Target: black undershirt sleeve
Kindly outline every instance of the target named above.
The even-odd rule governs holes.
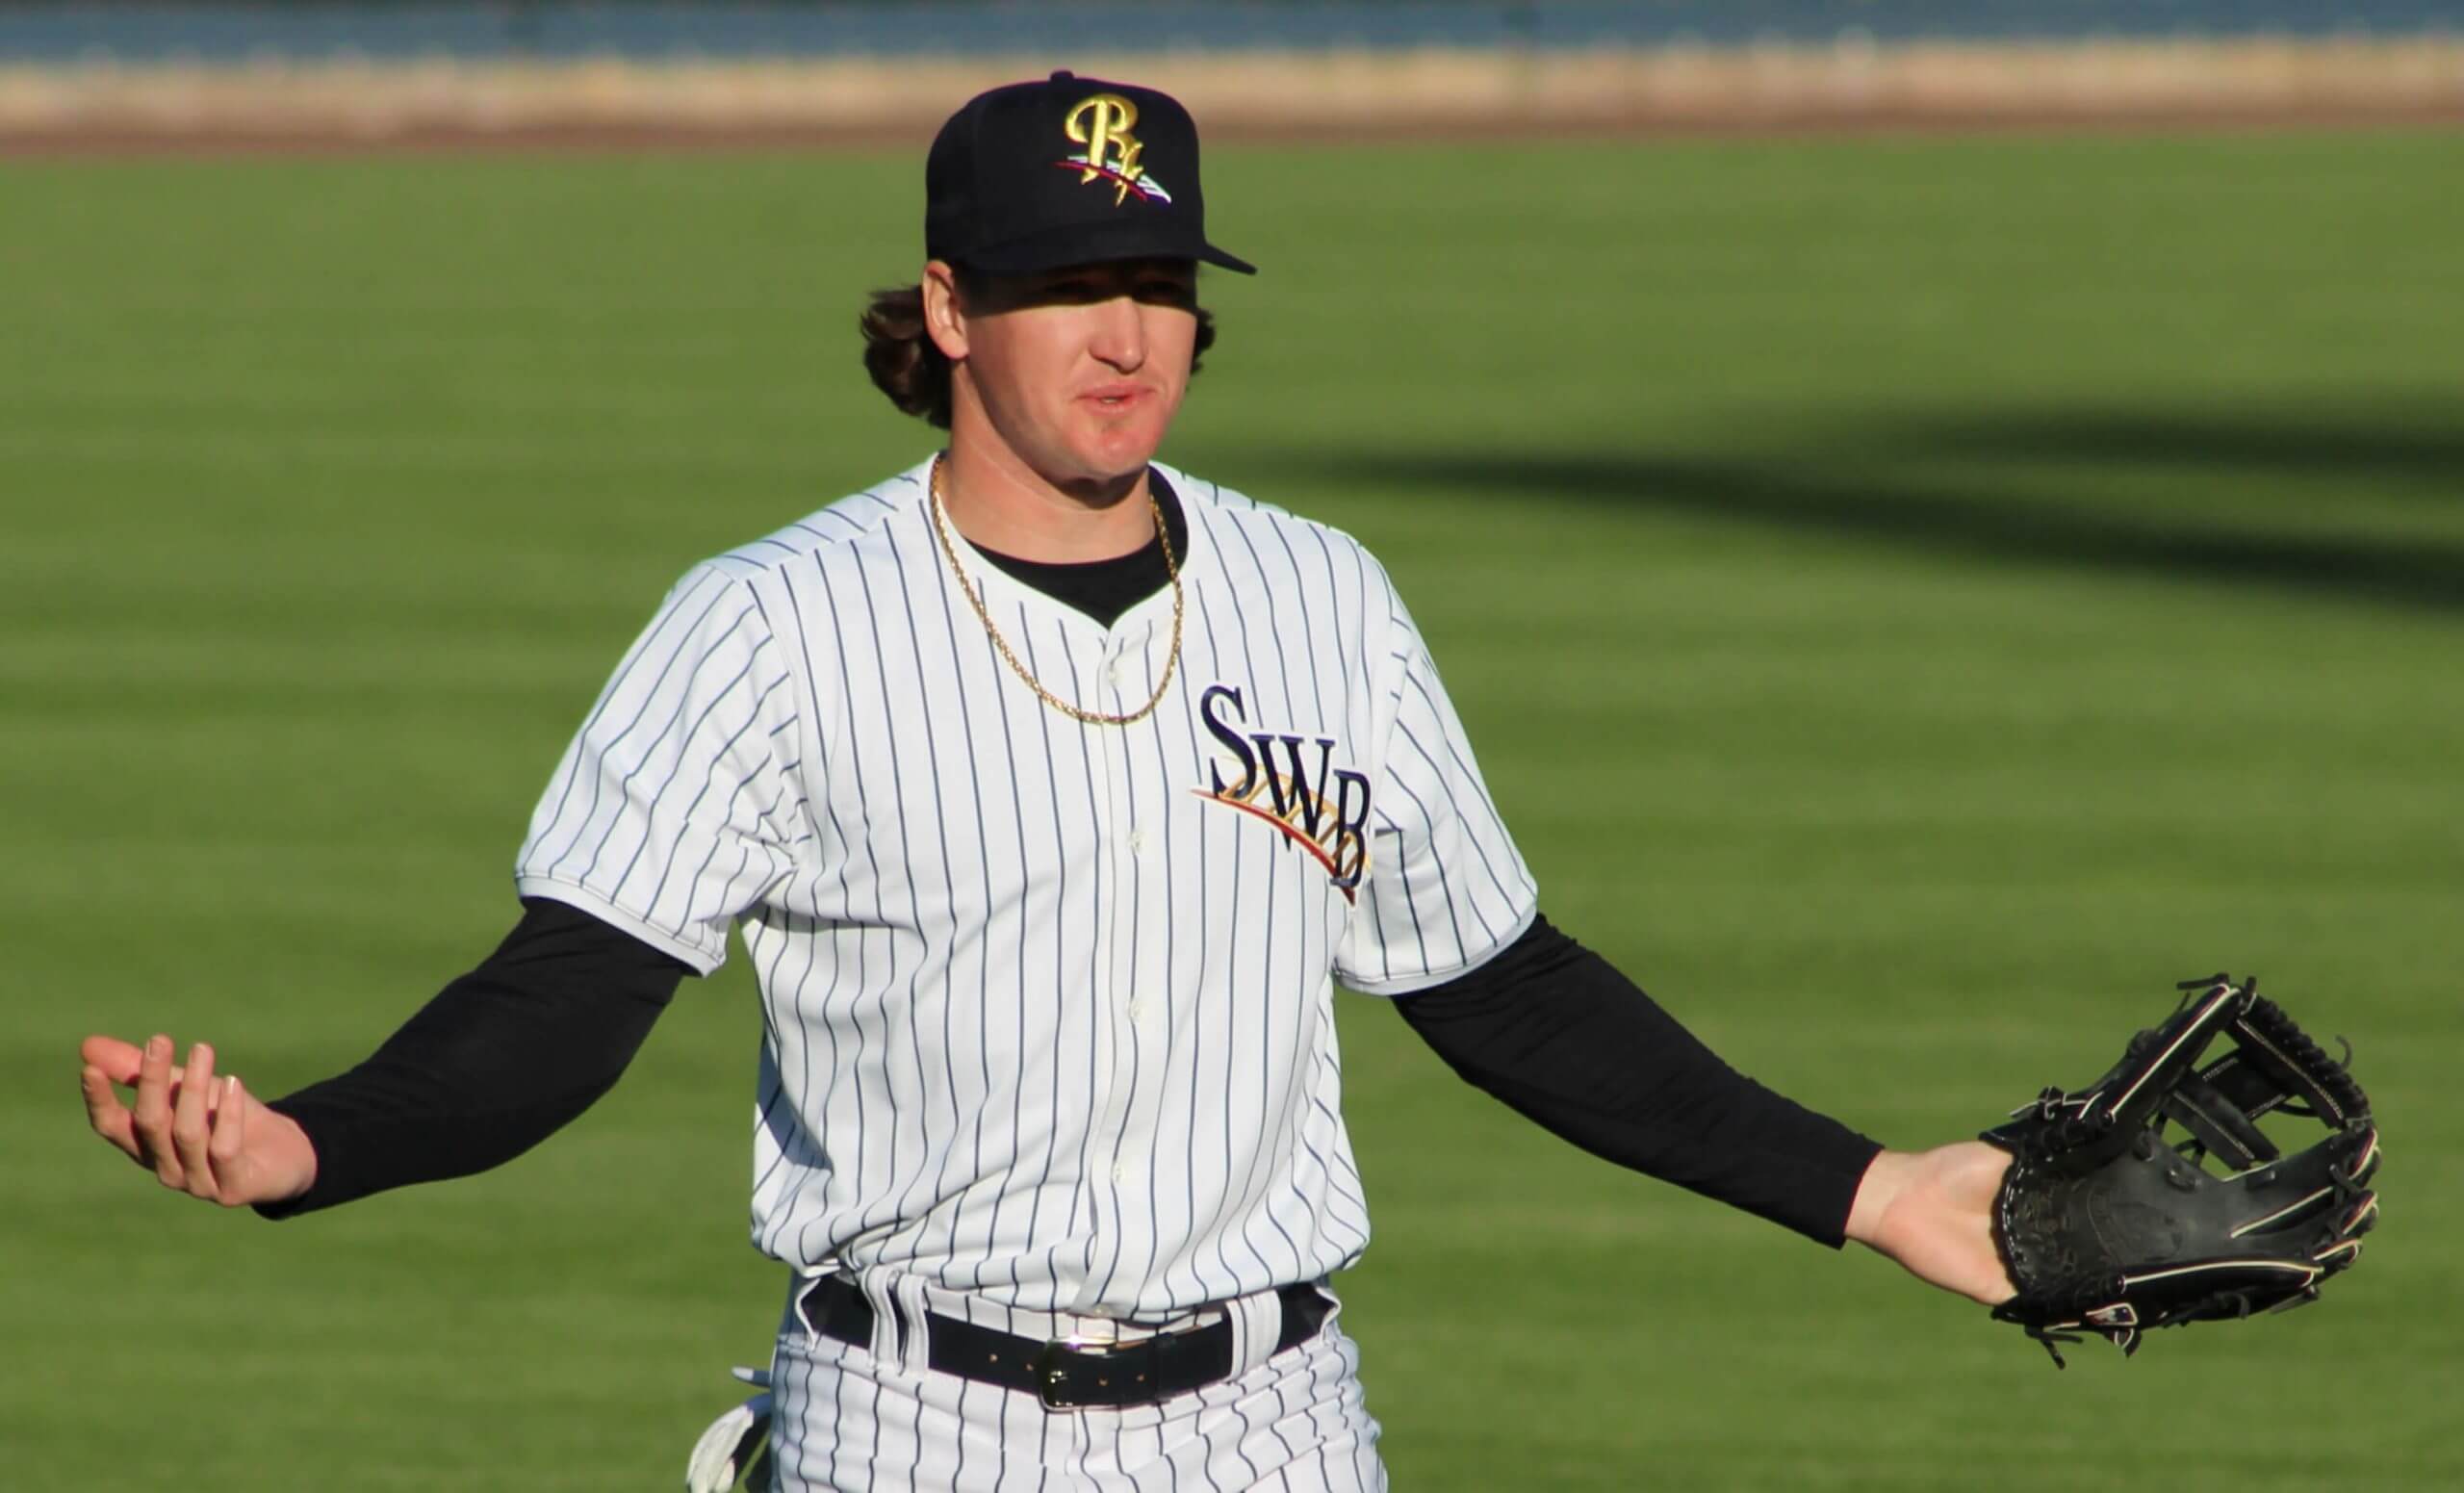
[[[1881,1145],[1837,1122],[1802,1107],[1732,1069],[1606,962],[1540,917],[1517,942],[1459,979],[1394,1000],[1404,1019],[1462,1077],[1558,1136],[1601,1157],[1752,1212],[1835,1248],[1841,1246],[1855,1191]]]
[[[689,969],[678,960],[577,909],[539,898],[526,901],[522,920],[485,963],[449,984],[364,1062],[349,1070],[270,1103],[305,1129],[319,1158],[316,1181],[302,1197],[257,1209],[267,1217],[281,1218],[332,1206],[391,1188],[475,1173],[512,1160],[578,1116],[617,1082]]]

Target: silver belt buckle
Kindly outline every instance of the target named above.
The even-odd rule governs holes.
[[[1144,1341],[1128,1344],[1098,1344],[1072,1338],[1047,1341],[1030,1361],[1040,1403],[1047,1411],[1080,1413],[1096,1408],[1111,1408],[1115,1406],[1063,1402],[1055,1398],[1065,1387],[1058,1359],[1063,1352],[1100,1358],[1145,1346]],[[1095,1382],[1097,1388],[1111,1388],[1110,1378],[1099,1375]]]

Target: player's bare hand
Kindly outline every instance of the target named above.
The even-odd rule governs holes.
[[[96,1133],[168,1187],[226,1206],[276,1201],[296,1196],[313,1183],[317,1165],[313,1146],[299,1126],[248,1094],[237,1075],[217,1077],[212,1046],[197,1043],[178,1064],[170,1038],[157,1035],[141,1048],[110,1036],[90,1036],[81,1045],[81,1084],[90,1124]],[[119,1090],[133,1089],[133,1103],[123,1102]]]
[[[1983,1142],[1964,1142],[1915,1153],[1885,1151],[1871,1165],[1853,1204],[1847,1234],[1894,1260],[1924,1281],[1988,1304],[1999,1303],[2016,1294],[1992,1241],[1991,1218],[2002,1176],[2011,1162],[2009,1153]]]

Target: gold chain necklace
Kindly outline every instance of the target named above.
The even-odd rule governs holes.
[[[1184,608],[1184,592],[1165,516],[1150,484],[1149,501],[1173,596],[1170,649],[1154,695],[1138,710],[1123,715],[1090,711],[1057,697],[1027,669],[994,624],[977,586],[970,584],[958,556],[955,539],[946,517],[943,494],[943,458],[937,454],[931,470],[929,485],[930,507],[940,547],[961,591],[967,597],[996,652],[1044,704],[1087,725],[1128,726],[1145,718],[1157,708],[1168,689],[1181,647]]]

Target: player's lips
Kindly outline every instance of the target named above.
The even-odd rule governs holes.
[[[1110,382],[1085,390],[1078,398],[1079,401],[1091,404],[1106,414],[1123,413],[1133,409],[1153,392],[1144,386],[1128,382]]]

